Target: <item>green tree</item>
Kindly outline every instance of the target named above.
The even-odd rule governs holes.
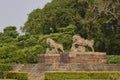
[[[0,33],[0,44],[2,45],[5,44],[3,45],[7,44],[5,45],[10,44],[14,44],[15,43],[15,39],[19,36],[19,34],[16,30],[16,27],[14,26],[9,26],[5,28],[4,27],[4,32],[2,33]]]
[[[13,38],[15,38],[20,34],[16,31],[16,27],[14,26],[9,26],[4,29],[4,34],[5,36],[9,36]]]
[[[28,17],[28,19],[24,26],[23,25],[22,30],[27,31],[25,32],[33,35],[36,34],[46,34],[55,33],[59,33],[60,29],[60,28],[66,30],[67,26],[71,24],[76,26],[75,31],[76,34],[79,34],[86,39],[94,39],[95,41],[95,46],[94,46],[96,51],[103,51],[108,53],[109,54],[115,54],[113,53],[114,52],[110,53],[112,45],[117,46],[119,45],[115,44],[111,44],[112,40],[111,40],[112,38],[116,39],[115,35],[116,37],[119,33],[120,35],[120,7],[120,0],[61,0],[52,0],[52,2],[47,4],[43,9],[37,9],[30,13]],[[114,49],[115,53],[117,49],[117,54],[120,53],[118,49],[116,48]],[[118,40],[117,38],[117,41],[119,44]],[[115,36],[112,36],[113,35]]]
[[[84,6],[81,4],[80,6],[78,0],[63,0],[61,1],[57,0],[53,0],[52,2],[47,4],[43,9],[37,9],[33,11],[33,12],[29,14],[28,19],[28,21],[24,24],[26,25],[21,28],[22,30],[27,32],[31,34],[44,34],[55,33],[57,32],[57,28],[65,27],[69,25],[70,24],[77,25],[75,24],[80,24],[80,22],[79,22],[83,13],[79,13],[84,11],[85,12],[83,8]],[[51,30],[52,28],[52,32]]]

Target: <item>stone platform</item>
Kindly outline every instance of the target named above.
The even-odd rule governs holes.
[[[38,57],[38,63],[52,64],[53,63],[72,63],[87,64],[102,64],[106,63],[106,53],[94,52],[89,52],[79,53],[81,52],[77,53],[69,52],[71,53],[67,53],[55,54],[40,54]]]
[[[119,72],[118,71],[120,72],[120,64],[81,64],[67,63],[63,63],[59,64],[57,63],[49,64],[40,63],[36,64],[17,64],[13,66],[13,71],[18,71],[19,69],[19,72],[28,72],[29,74],[29,80],[42,80],[40,79],[44,80],[41,78],[44,78],[44,72],[49,71],[115,71]]]

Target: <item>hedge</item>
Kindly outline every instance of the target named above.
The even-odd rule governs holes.
[[[16,79],[0,79],[1,80],[18,80]]]
[[[7,79],[11,79],[24,80],[28,80],[28,73],[26,72],[8,72],[6,76]]]
[[[67,71],[69,72],[45,72],[45,80],[77,80],[81,79],[79,80],[86,79],[109,79],[107,80],[111,79],[114,80],[112,79],[116,80],[120,79],[120,72],[97,72],[99,71],[93,72],[71,72]]]
[[[13,69],[13,68],[11,64],[0,64],[0,78],[4,78],[8,70],[9,71]]]

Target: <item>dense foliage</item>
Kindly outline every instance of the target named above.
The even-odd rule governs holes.
[[[5,40],[2,40],[2,37],[5,38],[3,37],[7,37],[5,36],[1,36],[0,53],[0,63],[4,64],[5,63],[36,63],[37,61],[37,56],[38,54],[42,54],[45,53],[46,48],[49,47],[46,43],[46,38],[51,38],[55,40],[57,42],[63,44],[64,48],[66,51],[70,50],[72,42],[72,37],[71,33],[54,33],[56,34],[44,35],[31,35],[27,34],[23,35],[20,35],[15,38],[13,38],[11,37],[6,39],[9,41],[5,42]],[[3,35],[5,34],[3,33],[2,33]]]
[[[45,80],[64,80],[68,79],[73,80],[93,80],[96,79],[94,80],[101,79],[115,80],[113,79],[118,80],[120,79],[120,72],[46,72],[45,75]]]
[[[87,39],[92,39],[96,40],[94,45],[95,51],[106,52],[107,52],[107,54],[117,55],[115,54],[120,55],[120,48],[119,50],[120,44],[120,0],[51,0],[53,1],[47,4],[46,4],[44,8],[42,9],[36,9],[31,12],[28,16],[28,20],[25,22],[24,26],[21,27],[21,30],[25,32],[25,34],[21,35],[16,31],[16,27],[14,26],[7,26],[3,31],[5,32],[0,32],[0,63],[4,64],[7,63],[36,63],[37,61],[37,55],[40,54],[45,53],[46,48],[49,47],[46,43],[46,38],[50,38],[54,39],[57,43],[59,43],[63,44],[65,51],[69,51],[71,47],[72,41],[72,37],[74,34],[78,34],[84,38]]]

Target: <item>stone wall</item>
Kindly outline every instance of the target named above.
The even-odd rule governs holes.
[[[45,66],[43,67],[42,67],[43,68],[39,70],[48,71],[120,71],[120,64],[76,64],[72,63],[74,64],[71,63],[69,64],[37,64],[40,66]],[[42,68],[41,67],[37,67],[40,68]]]
[[[106,53],[94,52],[86,52],[82,53],[69,53],[55,54],[42,54],[38,56],[38,63],[46,63],[44,64],[48,63],[52,63],[50,64],[55,63],[73,63],[88,64],[102,64],[106,62]]]

